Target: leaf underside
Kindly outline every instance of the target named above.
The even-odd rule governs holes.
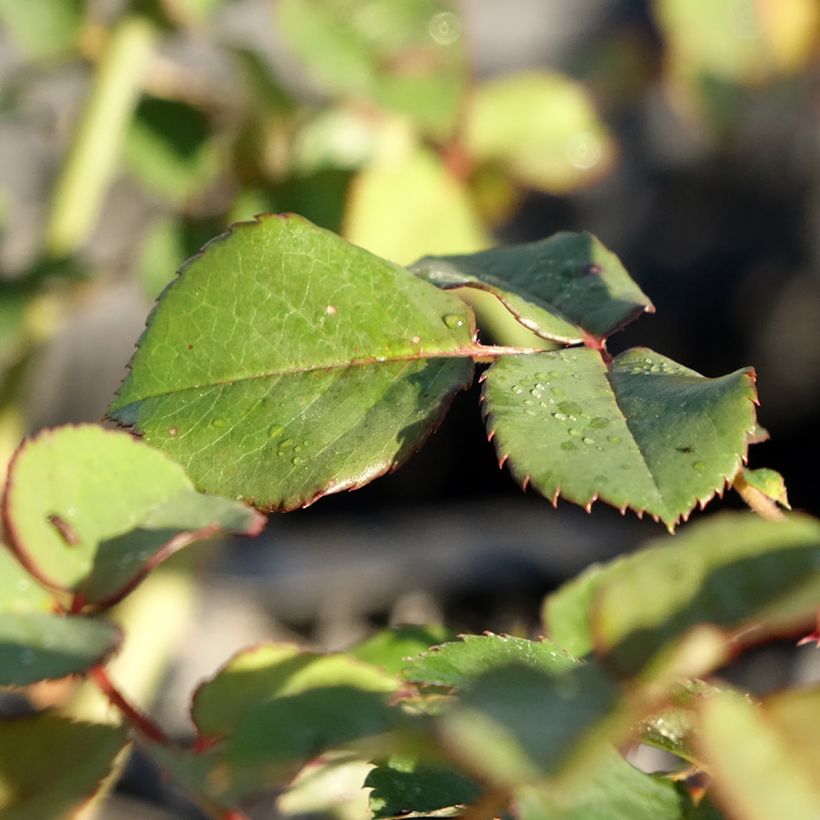
[[[469,255],[424,257],[411,267],[418,276],[442,288],[470,287],[488,291],[498,298],[519,322],[543,338],[573,344],[589,339],[599,342],[645,312],[654,311],[654,307],[626,271],[618,258],[593,236],[587,233],[561,233],[537,242],[492,249]]]
[[[473,364],[465,352],[472,344],[475,320],[463,302],[422,282],[402,268],[382,260],[299,217],[288,214],[240,224],[213,242],[183,268],[154,310],[131,365],[131,370],[109,412],[110,418],[131,427],[183,465],[199,490],[242,498],[260,508],[286,510],[305,506],[324,494],[361,486],[405,461],[437,425],[452,395],[472,381]]]
[[[486,374],[483,394],[488,427],[501,461],[507,461],[514,478],[556,502],[559,496],[586,507],[599,498],[619,508],[645,512],[664,522],[670,530],[699,503],[704,504],[739,471],[748,448],[748,435],[755,425],[754,372],[744,369],[717,379],[708,379],[648,349],[633,348],[616,357],[608,366],[594,349],[574,349],[500,359]]]

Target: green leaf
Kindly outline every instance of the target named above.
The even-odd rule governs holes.
[[[768,498],[776,502],[787,509],[791,509],[788,499],[787,490],[783,476],[776,471],[768,468],[762,468],[754,470],[744,469],[743,478],[745,482],[759,491]]]
[[[432,134],[444,140],[455,126],[465,76],[460,21],[449,2],[442,0],[401,0],[375,5],[366,0],[316,0],[308,4],[299,0],[281,0],[276,6],[277,20],[286,41],[304,63],[313,77],[333,94],[368,99],[383,107],[407,115]]]
[[[547,776],[560,777],[598,760],[609,748],[605,741],[623,732],[623,722],[620,718],[620,688],[593,664],[579,664],[556,675],[531,666],[511,665],[494,669],[479,677],[460,697],[455,706],[442,715],[440,728],[445,746],[466,770],[493,783],[509,787]]]
[[[820,745],[816,742],[820,732],[820,687],[816,684],[805,688],[785,690],[770,696],[763,702],[763,715],[769,719],[780,736],[785,739],[792,755],[799,757],[802,767],[815,774],[815,784],[820,786]]]
[[[219,159],[207,116],[198,109],[183,102],[152,97],[144,97],[137,108],[124,144],[124,157],[127,167],[150,192],[173,203],[180,203],[201,191],[215,176],[219,167]]]
[[[465,776],[444,766],[421,763],[414,757],[403,755],[393,755],[388,762],[371,770],[364,783],[364,787],[373,789],[370,795],[370,808],[376,820],[403,815],[413,812],[432,812],[442,809],[471,803],[479,797],[481,790],[478,784]]]
[[[700,749],[713,777],[711,791],[732,816],[750,820],[768,820],[773,817],[813,818],[820,816],[820,778],[811,758],[804,757],[800,748],[793,745],[789,736],[782,733],[776,719],[738,695],[727,692],[720,696],[706,700],[703,704],[698,735]],[[812,745],[816,748],[820,722],[817,718],[820,699],[814,697],[812,703],[806,702],[800,711],[806,727],[812,726]]]
[[[397,149],[386,158],[373,163],[357,176],[352,186],[344,218],[345,235],[350,241],[384,257],[404,264],[416,259],[423,252],[446,253],[470,252],[487,246],[489,242],[463,183],[450,174],[436,155],[427,149],[411,147],[405,150]]]
[[[688,820],[693,806],[685,788],[665,779],[640,772],[613,751],[596,771],[590,773],[581,784],[570,790],[559,790],[552,786],[527,786],[518,790],[514,802],[518,820]]]
[[[26,0],[22,3],[17,0],[0,0],[0,19],[18,45],[34,58],[44,59],[56,57],[73,49],[77,42],[84,19],[85,9],[85,0]]]
[[[36,818],[59,818],[72,816],[95,791],[110,769],[114,758],[126,743],[125,729],[119,727],[74,722],[51,714],[43,714],[0,720],[0,813],[5,820],[32,820]]]
[[[501,165],[525,185],[554,194],[561,194],[598,180],[610,168],[615,155],[614,140],[598,117],[588,93],[581,85],[559,74],[532,71],[510,75],[478,85],[467,110],[464,140],[468,155],[479,161]]]
[[[541,241],[492,249],[468,255],[423,258],[410,267],[417,275],[442,288],[469,287],[487,291],[497,297],[519,322],[543,338],[574,344],[590,339],[597,343],[645,312],[654,312],[654,307],[626,271],[618,258],[593,236],[587,233],[560,233]]]
[[[24,568],[6,545],[0,542],[0,613],[16,612],[21,613],[36,611],[47,612],[53,609],[55,602],[53,595],[43,588],[35,578]]]
[[[121,634],[117,628],[105,621],[77,616],[64,616],[34,611],[23,613],[5,612],[0,617],[0,686],[21,686],[48,679],[56,679],[81,672],[99,663],[118,648]]]
[[[793,514],[781,522],[765,521],[753,515],[725,513],[694,526],[670,544],[666,539],[614,564],[601,578],[592,610],[591,627],[599,652],[607,653],[607,664],[630,675],[641,671],[698,625],[714,625],[724,634],[735,652],[748,642],[799,630],[814,617],[820,596],[820,523],[813,519]],[[702,675],[711,669],[694,667],[680,674]]]
[[[399,685],[398,679],[385,671],[352,657],[340,654],[324,654],[304,650],[293,644],[262,644],[238,653],[212,678],[201,685],[195,694],[192,707],[192,717],[200,732],[207,736],[220,736],[230,734],[247,711],[274,698],[297,694],[320,687],[352,686],[364,691],[386,693],[395,691]]]
[[[469,685],[474,679],[495,668],[515,663],[540,671],[559,672],[575,666],[578,662],[548,641],[534,641],[508,636],[488,634],[482,636],[476,635],[465,635],[458,641],[434,647],[430,652],[424,653],[404,667],[401,677],[411,682],[459,688]]]
[[[193,259],[165,292],[151,317],[127,378],[108,414],[118,422],[131,425],[151,443],[182,463],[200,490],[243,497],[260,508],[286,510],[303,506],[328,493],[358,487],[404,462],[438,423],[451,396],[471,382],[473,317],[460,300],[425,284],[405,270],[361,250],[293,215],[240,224]]]
[[[31,573],[48,586],[73,592],[82,603],[107,605],[121,598],[154,566],[181,547],[219,532],[257,533],[265,519],[247,507],[227,499],[196,494],[181,467],[156,450],[122,432],[105,430],[92,424],[46,430],[20,446],[9,470],[3,509],[4,522],[14,550]]]
[[[586,508],[599,498],[621,509],[630,508],[662,520],[670,530],[699,503],[703,505],[739,471],[747,450],[747,437],[755,422],[754,374],[744,369],[716,379],[706,378],[648,349],[635,348],[622,353],[608,365],[594,349],[576,349],[502,358],[487,371],[484,392],[488,428],[502,463],[508,459],[512,475],[525,487],[529,484],[556,503],[559,495]]]
[[[454,639],[455,635],[451,630],[439,625],[405,625],[380,631],[348,650],[348,654],[365,662],[382,668],[392,673],[397,674],[408,665],[409,661],[432,646]]]

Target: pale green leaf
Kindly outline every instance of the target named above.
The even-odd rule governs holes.
[[[381,630],[347,651],[349,655],[397,674],[414,658],[432,646],[456,639],[455,633],[445,627],[438,625],[404,625],[397,627]]]
[[[0,613],[16,612],[21,613],[35,611],[47,612],[53,610],[55,602],[53,595],[43,588],[35,578],[24,568],[6,545],[0,541]]]
[[[782,475],[776,471],[768,468],[760,468],[753,470],[747,469],[743,470],[743,478],[745,482],[762,493],[768,498],[776,502],[787,509],[791,509],[789,502],[785,481]]]
[[[720,378],[706,378],[650,350],[635,348],[618,355],[609,365],[594,349],[579,349],[502,357],[487,373],[484,390],[487,424],[502,463],[509,458],[510,472],[524,487],[529,484],[555,503],[560,496],[587,508],[598,498],[620,508],[631,508],[661,520],[671,529],[699,503],[703,505],[736,475],[746,454],[748,434],[755,424],[754,372],[744,369]]]
[[[0,0],[0,19],[19,46],[35,58],[52,58],[68,52],[76,46],[84,19],[85,9],[85,0],[4,0]]]
[[[294,509],[329,493],[360,486],[404,462],[437,424],[451,396],[472,380],[473,317],[461,301],[428,285],[405,271],[293,215],[240,224],[189,262],[158,303],[132,362],[131,370],[108,414],[144,435],[147,442],[167,452],[184,466],[200,490],[244,498],[265,509]]]
[[[195,492],[181,467],[156,450],[122,432],[105,430],[92,424],[46,430],[21,445],[10,467],[3,510],[6,528],[14,550],[31,572],[47,585],[75,593],[80,602],[103,605],[120,598],[155,565],[182,546],[222,531],[257,533],[265,520],[251,509],[225,498],[203,496]]]
[[[593,236],[587,233],[561,233],[537,242],[492,249],[468,255],[423,258],[410,267],[417,275],[442,288],[469,287],[487,291],[497,297],[519,322],[543,338],[569,343],[578,343],[587,338],[599,341],[654,307],[629,275],[618,258]]]
[[[44,713],[0,721],[0,813],[4,820],[33,820],[37,818],[60,818],[72,816],[95,791],[110,769],[115,756],[126,743],[126,734],[122,727],[73,722],[67,719]]]
[[[476,160],[500,164],[527,186],[555,194],[565,193],[596,180],[609,170],[615,155],[615,144],[608,130],[598,117],[588,92],[579,84],[560,74],[531,71],[506,76],[478,85],[474,92],[467,113],[464,138],[468,154]]]

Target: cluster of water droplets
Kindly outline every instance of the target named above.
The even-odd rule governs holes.
[[[293,466],[297,466],[303,463],[305,459],[299,454],[303,451],[304,444],[298,442],[292,437],[282,437],[286,429],[281,424],[274,424],[268,430],[268,438],[274,441],[278,440],[278,444],[277,455],[281,458],[288,458]]]

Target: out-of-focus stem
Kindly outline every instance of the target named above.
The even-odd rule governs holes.
[[[45,251],[51,258],[58,258],[72,254],[84,244],[96,224],[106,191],[115,172],[124,136],[138,99],[143,76],[152,53],[156,35],[156,28],[145,16],[131,15],[124,18],[112,32],[97,72],[89,98],[77,128],[53,195],[45,236]]]
[[[751,486],[743,477],[739,472],[733,483],[733,487],[738,493],[746,504],[756,513],[764,519],[772,521],[779,521],[784,518],[784,514],[777,505],[777,504],[756,488]]]

